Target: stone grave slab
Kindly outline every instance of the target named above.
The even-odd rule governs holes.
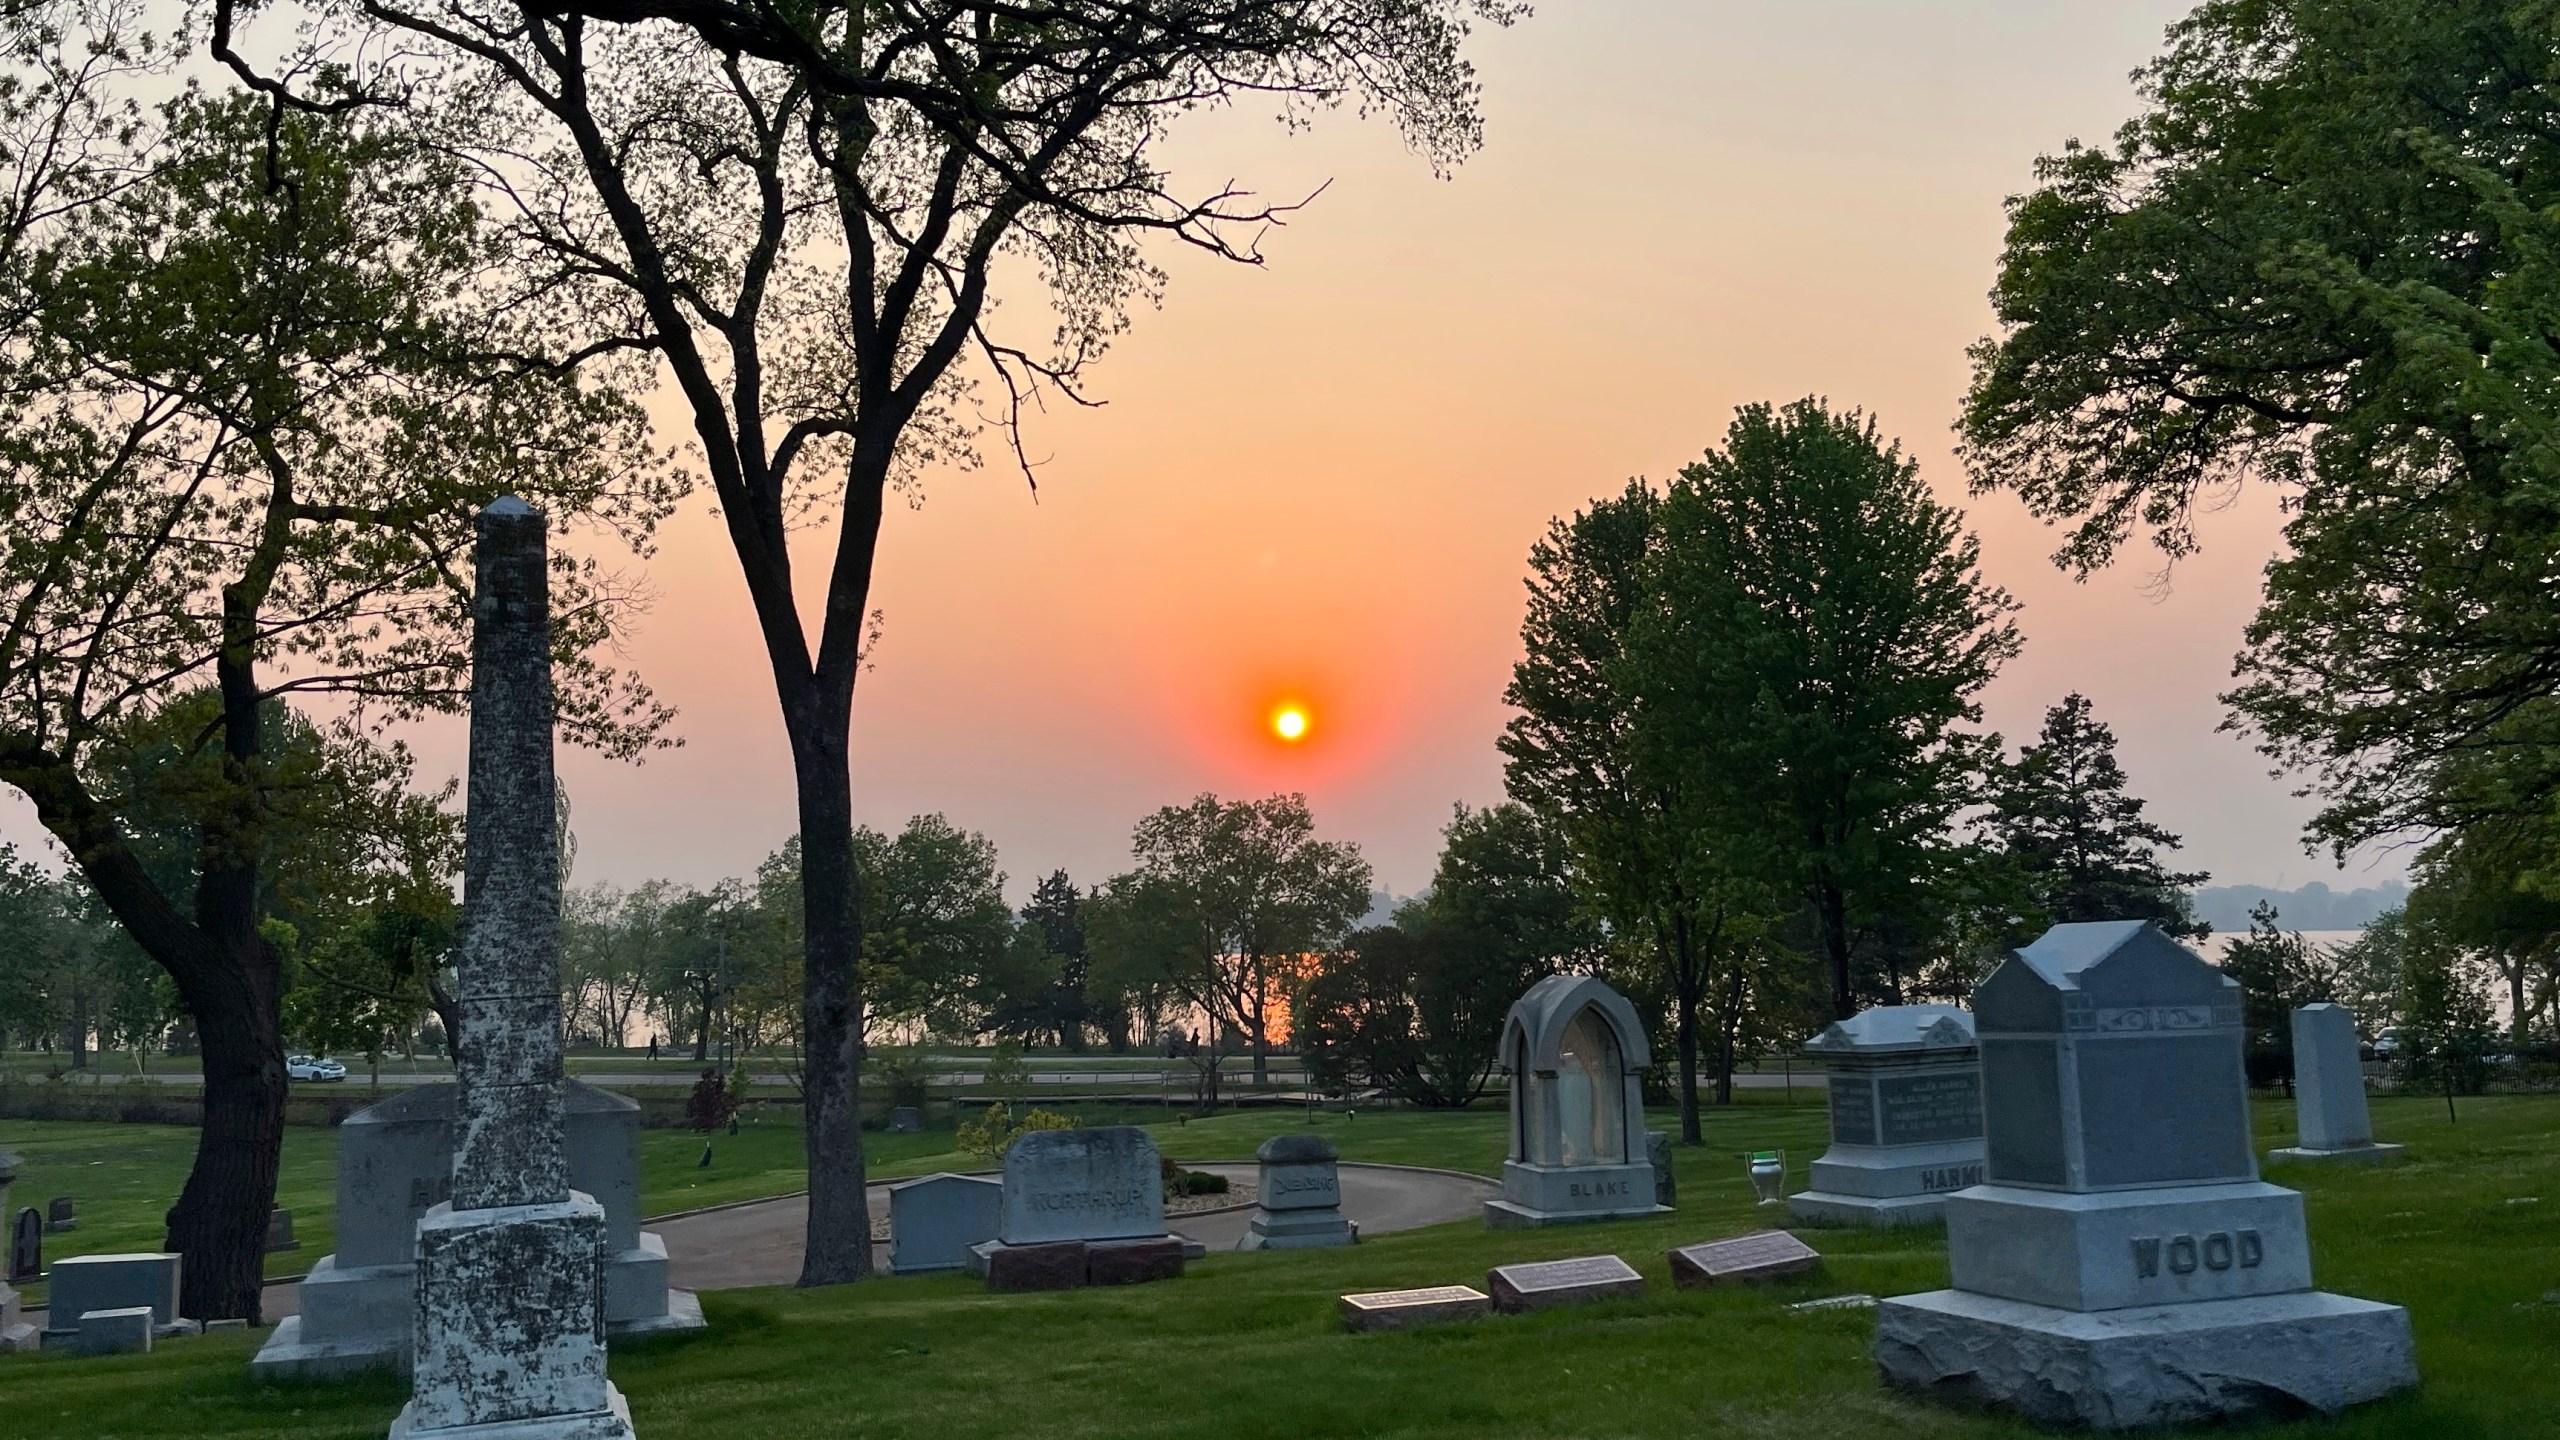
[[[1002,1184],[995,1179],[946,1172],[889,1186],[891,1223],[890,1268],[892,1274],[907,1275],[963,1269],[967,1264],[970,1247],[995,1239],[1002,1207]]]
[[[892,1109],[887,1128],[892,1133],[920,1133],[923,1128],[921,1112],[916,1106],[899,1106]]]
[[[52,1199],[49,1203],[45,1229],[49,1232],[63,1232],[77,1229],[79,1224],[73,1196],[60,1196]]]
[[[1491,1296],[1470,1286],[1456,1285],[1425,1288],[1340,1295],[1339,1307],[1347,1327],[1356,1332],[1391,1330],[1438,1321],[1481,1317],[1491,1312]]]
[[[274,1208],[270,1214],[265,1249],[268,1254],[299,1249],[299,1242],[294,1233],[293,1216],[291,1210],[283,1208]]]
[[[1061,1241],[1019,1245],[992,1244],[981,1247],[988,1287],[997,1291],[1056,1290],[1080,1288],[1087,1283],[1087,1246],[1082,1241]]]
[[[1669,1256],[1675,1284],[1682,1289],[1771,1281],[1804,1275],[1820,1267],[1821,1255],[1794,1235],[1782,1230],[1770,1230],[1674,1249]]]
[[[1886,1384],[1914,1393],[2007,1409],[2039,1423],[2109,1429],[2334,1411],[2417,1383],[2413,1341],[2405,1310],[2314,1290],[2302,1196],[2258,1180],[2242,1055],[2242,992],[2231,978],[2145,921],[2060,924],[2007,959],[1974,993],[1987,1135],[1986,1182],[1946,1198],[1951,1289],[1881,1301],[1873,1353]]]
[[[1004,1164],[1003,1201],[997,1239],[1010,1246],[1056,1241],[1153,1238],[1165,1234],[1159,1151],[1142,1129],[1126,1126],[1083,1130],[1037,1131],[1021,1136],[1009,1147]]]
[[[1333,1247],[1354,1243],[1356,1233],[1341,1211],[1337,1151],[1330,1141],[1313,1134],[1275,1136],[1257,1150],[1259,1196],[1256,1210],[1238,1247],[1247,1250]]]
[[[2404,1158],[2404,1146],[2374,1141],[2360,1058],[2360,1045],[2353,1015],[2340,1005],[2321,1003],[2298,1008],[2291,1014],[2298,1138],[2296,1145],[2269,1151],[2269,1163],[2340,1163],[2387,1164]]]
[[[1181,1239],[1169,1235],[1152,1239],[1088,1242],[1085,1247],[1087,1283],[1098,1286],[1131,1284],[1182,1277],[1185,1266],[1185,1245]]]
[[[36,1209],[31,1206],[18,1211],[11,1229],[6,1280],[13,1282],[38,1279],[42,1269],[42,1217]]]
[[[48,1330],[68,1339],[80,1315],[93,1310],[117,1310],[141,1306],[152,1313],[155,1325],[170,1325],[178,1319],[181,1256],[168,1252],[128,1252],[69,1257],[55,1262],[48,1275],[51,1285],[48,1313]]]
[[[148,1305],[87,1310],[78,1315],[72,1335],[72,1349],[77,1355],[92,1356],[149,1352],[155,1332],[154,1311]]]
[[[1519,1313],[1643,1293],[1644,1278],[1619,1256],[1607,1255],[1498,1266],[1488,1271],[1488,1286],[1494,1307],[1502,1313]]]

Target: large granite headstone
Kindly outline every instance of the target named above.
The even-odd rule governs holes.
[[[414,1238],[419,1220],[450,1197],[454,1164],[453,1129],[459,1090],[450,1084],[413,1086],[350,1115],[338,1129],[336,1252],[317,1259],[301,1288],[298,1314],[282,1319],[251,1363],[253,1374],[325,1378],[376,1369],[408,1370],[415,1318]],[[609,1250],[605,1273],[607,1330],[615,1337],[698,1329],[705,1323],[694,1293],[668,1287],[666,1248],[657,1233],[640,1230],[639,1107],[627,1097],[570,1078],[564,1082],[569,1184],[604,1206]]]
[[[1828,1026],[1803,1047],[1827,1069],[1832,1146],[1810,1166],[1810,1188],[1788,1198],[1790,1214],[1798,1221],[1820,1224],[1881,1225],[1924,1223],[1941,1217],[1945,1194],[1979,1183],[1983,1179],[1984,1149],[1979,1066],[1971,1014],[1950,1005],[1875,1007]]]
[[[1356,1235],[1342,1212],[1337,1150],[1330,1141],[1312,1134],[1274,1136],[1258,1147],[1258,1205],[1238,1248],[1247,1250],[1336,1247],[1352,1244]]]
[[[970,1247],[997,1237],[1003,1200],[1002,1182],[984,1177],[941,1173],[888,1186],[891,1226],[889,1269],[894,1274],[905,1275],[962,1269],[967,1265]]]
[[[80,1255],[57,1260],[50,1269],[46,1340],[65,1341],[75,1338],[85,1312],[144,1307],[151,1312],[154,1326],[168,1328],[178,1325],[182,1258],[166,1251]]]
[[[565,1115],[559,964],[561,853],[557,816],[546,522],[511,496],[480,512],[476,545],[464,909],[456,966],[458,1099],[450,1196],[417,1221],[414,1253],[417,1304],[412,1346],[413,1395],[390,1429],[393,1440],[627,1440],[633,1433],[626,1402],[605,1374],[606,1264],[612,1244],[606,1210],[593,1196],[571,1189]]]
[[[41,1228],[39,1219],[31,1208],[11,1228],[5,1265],[0,1265],[0,1353],[36,1348],[40,1343],[38,1328],[23,1319],[20,1293],[7,1282],[37,1278],[40,1271]],[[0,1148],[0,1223],[12,1220],[8,1194],[22,1163],[16,1153]]]
[[[1656,1197],[1656,1179],[1643,1128],[1641,1074],[1651,1063],[1644,1029],[1634,1008],[1623,996],[1594,976],[1555,975],[1539,981],[1510,1010],[1503,1029],[1499,1061],[1510,1079],[1509,1153],[1503,1168],[1503,1196],[1484,1203],[1483,1218],[1490,1228],[1517,1228],[1668,1213]]]
[[[1063,1246],[1081,1246],[1088,1283],[1117,1283],[1181,1273],[1185,1243],[1169,1234],[1164,1221],[1162,1165],[1159,1150],[1142,1129],[1127,1127],[1034,1131],[1017,1137],[1005,1155],[997,1239],[970,1248],[968,1270],[999,1288],[1059,1288],[1054,1281],[1071,1267]]]
[[[2272,1163],[2332,1161],[2375,1164],[2395,1162],[2403,1157],[2404,1146],[2374,1142],[2364,1085],[2359,1042],[2353,1014],[2336,1004],[2317,1003],[2296,1009],[2291,1016],[2298,1129],[2297,1145],[2271,1150],[2266,1158]]]
[[[2274,1414],[2331,1413],[2417,1383],[2409,1318],[2402,1308],[2314,1291],[2301,1195],[2259,1181],[2250,1138],[2238,985],[2145,922],[2059,925],[2006,961],[1974,994],[1987,1128],[1986,1182],[1946,1198],[1952,1288],[1883,1301],[1873,1350],[1887,1383],[1918,1392],[2011,1409],[2038,1423],[2115,1429]]]

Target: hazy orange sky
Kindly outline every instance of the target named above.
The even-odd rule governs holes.
[[[1539,15],[1473,44],[1484,87],[1485,149],[1444,183],[1380,124],[1339,114],[1296,136],[1249,112],[1192,120],[1168,158],[1195,185],[1238,179],[1274,197],[1331,187],[1246,270],[1167,251],[1170,292],[1095,373],[1102,411],[1050,414],[1030,437],[1046,464],[1038,499],[1006,468],[932,477],[921,508],[889,516],[877,599],[887,630],[857,703],[857,814],[881,829],[932,809],[997,841],[1015,898],[1054,866],[1089,884],[1123,865],[1134,819],[1206,789],[1230,797],[1303,789],[1328,836],[1358,842],[1399,894],[1426,883],[1451,803],[1499,800],[1500,693],[1517,650],[1525,551],[1550,519],[1639,474],[1664,478],[1719,438],[1736,404],[1817,394],[1871,410],[1984,536],[1988,572],[2022,600],[2027,647],[1989,696],[1989,722],[2016,741],[2066,690],[2084,690],[2119,734],[2134,785],[2217,881],[2365,884],[2400,872],[2393,857],[2335,874],[2296,841],[2307,806],[2220,722],[2217,700],[2277,530],[2272,496],[2252,493],[2205,526],[2207,549],[2158,594],[2148,551],[2081,585],[2046,562],[2057,538],[2005,498],[1965,500],[1949,437],[2003,230],[2002,199],[2026,186],[2037,154],[2114,129],[2134,105],[2128,77],[2186,5],[2005,0],[1550,0]],[[788,757],[733,559],[698,500],[651,563],[659,599],[630,654],[681,714],[686,747],[634,769],[578,754],[564,762],[581,846],[577,881],[742,874],[794,828]],[[1316,727],[1301,746],[1278,746],[1264,726],[1283,694],[1308,704]],[[425,737],[438,772],[459,766],[457,731]]]

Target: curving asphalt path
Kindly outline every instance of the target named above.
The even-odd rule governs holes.
[[[806,1195],[792,1195],[643,1223],[665,1241],[669,1256],[669,1283],[678,1289],[709,1290],[792,1284],[800,1274],[806,1217]],[[1445,1171],[1342,1161],[1339,1172],[1344,1213],[1368,1236],[1478,1217],[1485,1200],[1499,1197],[1500,1185],[1485,1178]],[[1232,1250],[1247,1232],[1251,1206],[1170,1219],[1169,1228],[1214,1250]],[[262,1297],[263,1320],[269,1324],[298,1311],[299,1284],[268,1285]],[[1258,1169],[1252,1162],[1209,1162],[1189,1166],[1241,1181],[1253,1181]],[[886,1182],[870,1186],[867,1198],[876,1221],[887,1217],[888,1201]],[[875,1258],[885,1270],[887,1245],[875,1245]]]
[[[799,1277],[806,1216],[806,1196],[791,1196],[649,1223],[649,1228],[662,1237],[670,1254],[669,1284],[695,1290],[790,1284]],[[1442,1171],[1346,1162],[1339,1167],[1344,1213],[1369,1236],[1479,1216],[1483,1202],[1500,1194],[1494,1181]],[[1251,1207],[1172,1218],[1168,1227],[1214,1250],[1233,1249],[1246,1233]],[[1189,1167],[1251,1181],[1258,1167],[1249,1162],[1213,1162]],[[886,1217],[887,1186],[873,1185],[868,1194],[874,1218]],[[886,1244],[876,1247],[876,1258],[886,1265]]]

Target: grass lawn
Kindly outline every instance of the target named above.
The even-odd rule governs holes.
[[[1942,1232],[1813,1232],[1829,1259],[1820,1276],[1768,1290],[1678,1293],[1667,1283],[1666,1248],[1754,1227],[1770,1217],[1749,1205],[1738,1154],[1783,1143],[1799,1165],[1819,1144],[1820,1110],[1760,1101],[1709,1115],[1707,1146],[1678,1152],[1682,1209],[1672,1219],[1534,1232],[1486,1232],[1470,1222],[1375,1238],[1352,1250],[1211,1256],[1182,1281],[1120,1290],[995,1297],[962,1277],[907,1278],[825,1291],[736,1291],[705,1296],[713,1328],[702,1336],[616,1348],[612,1367],[648,1440],[819,1437],[1139,1437],[1301,1440],[1324,1437],[1864,1437],[1916,1440],[2034,1434],[2004,1420],[1945,1411],[1881,1393],[1865,1352],[1873,1317],[1857,1311],[1788,1316],[1785,1302],[1848,1290],[1892,1294],[1945,1283]],[[2284,1170],[2276,1178],[2309,1194],[2317,1276],[2324,1287],[2412,1308],[2425,1389],[2328,1423],[2282,1429],[2327,1440],[2488,1440],[2560,1433],[2560,1098],[2495,1097],[2465,1102],[2458,1126],[2428,1100],[2378,1100],[2376,1126],[2417,1158],[2393,1170]],[[380,1436],[406,1393],[398,1380],[268,1387],[245,1377],[256,1335],[167,1342],[151,1356],[91,1361],[49,1354],[0,1361],[12,1435],[118,1440],[177,1434],[282,1440]],[[1397,1335],[1351,1336],[1338,1329],[1332,1296],[1347,1290],[1470,1281],[1494,1263],[1606,1251],[1624,1254],[1654,1282],[1642,1299]],[[1353,1158],[1483,1169],[1500,1140],[1498,1115],[1373,1114],[1317,1122]],[[1236,1158],[1304,1116],[1252,1111],[1151,1130],[1178,1160]],[[795,1189],[796,1132],[772,1122],[720,1140],[709,1188],[758,1175]],[[945,1135],[874,1135],[878,1174],[906,1174],[958,1164]],[[679,1132],[650,1132],[650,1209],[666,1209],[669,1166],[689,1165],[700,1141]],[[2290,1106],[2261,1105],[2261,1144],[2290,1141]]]

